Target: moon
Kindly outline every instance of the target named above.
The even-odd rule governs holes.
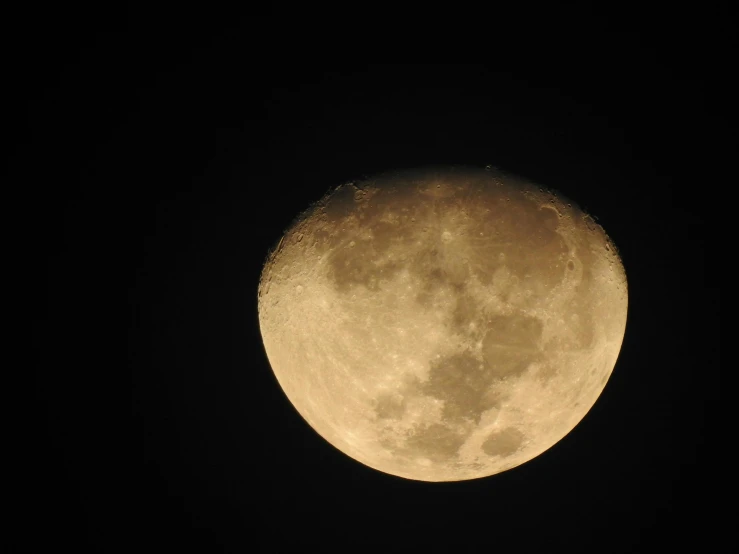
[[[258,286],[258,316],[265,350],[276,379],[293,406],[315,431],[336,448],[362,464],[391,475],[419,481],[458,481],[486,477],[523,464],[546,451],[571,431],[596,402],[614,368],[624,337],[627,312],[627,283],[623,265],[614,244],[595,220],[562,195],[493,168],[434,167],[390,172],[338,186],[298,217],[267,257]]]

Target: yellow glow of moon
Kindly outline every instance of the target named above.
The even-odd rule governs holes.
[[[285,234],[265,264],[259,286],[259,321],[265,349],[276,378],[299,414],[328,442],[359,462],[386,473],[421,481],[455,481],[484,477],[515,467],[541,454],[570,432],[596,402],[616,363],[624,335],[627,311],[626,276],[617,252],[601,227],[574,205],[550,192],[496,171],[465,168],[437,168],[393,173],[339,187],[302,215]]]

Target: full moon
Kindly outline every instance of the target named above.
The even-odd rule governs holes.
[[[546,451],[571,431],[596,402],[614,368],[624,337],[627,313],[626,271],[612,242],[595,220],[560,194],[491,168],[438,167],[391,172],[336,187],[297,218],[267,258],[258,287],[259,324],[267,357],[281,388],[298,412],[319,435],[348,456],[381,472],[420,481],[458,481],[490,476],[520,465]]]

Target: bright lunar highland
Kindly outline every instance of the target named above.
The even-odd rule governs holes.
[[[543,453],[570,432],[596,402],[614,368],[624,337],[627,313],[627,287],[624,269],[613,243],[594,220],[561,195],[492,169],[449,167],[392,172],[337,187],[295,220],[265,262],[258,289],[259,324],[267,356],[280,386],[301,416],[328,442],[357,461],[388,474],[421,481],[455,481],[485,477],[513,468]]]

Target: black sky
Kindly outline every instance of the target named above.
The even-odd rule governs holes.
[[[482,50],[486,64],[459,64],[469,55],[447,51],[449,65],[366,65],[355,53],[398,33],[387,29],[300,34],[284,30],[280,18],[130,13],[101,15],[92,30],[67,13],[75,33],[46,22],[26,44],[35,64],[20,71],[19,105],[25,127],[11,168],[21,181],[30,224],[27,235],[43,258],[39,289],[45,291],[34,326],[35,396],[21,458],[27,491],[18,507],[28,551],[39,550],[51,536],[59,544],[89,544],[89,551],[284,551],[309,544],[326,551],[355,552],[375,543],[385,551],[435,547],[439,551],[492,551],[504,547],[520,551],[651,552],[675,544],[708,544],[724,532],[711,498],[721,488],[716,461],[725,450],[708,438],[720,386],[719,296],[717,266],[716,182],[709,178],[714,138],[720,126],[708,89],[711,77],[706,55],[684,34],[649,24],[631,29],[596,18],[577,33],[504,33]],[[427,485],[385,475],[357,464],[317,436],[292,408],[272,376],[257,325],[256,288],[264,257],[293,218],[332,186],[382,170],[429,164],[492,164],[562,191],[596,216],[621,251],[629,284],[629,313],[623,349],[613,375],[598,403],[572,433],[542,456],[518,468],[482,481]],[[132,383],[132,422],[114,406],[127,391]],[[435,29],[431,36],[457,41]]]

